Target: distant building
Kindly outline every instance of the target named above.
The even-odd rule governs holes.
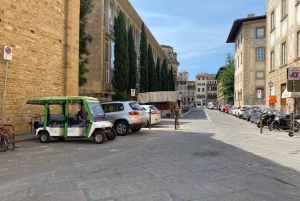
[[[200,106],[206,106],[208,102],[217,102],[217,81],[215,80],[216,74],[201,73],[197,73],[196,76],[196,104]]]
[[[183,101],[187,104],[186,105],[194,106],[192,105],[196,104],[196,95],[195,91],[196,87],[196,82],[194,81],[188,81],[187,88],[186,100]]]
[[[182,96],[182,105],[186,105],[187,103],[187,97],[188,99],[187,94],[188,90],[187,89],[189,78],[189,73],[186,71],[182,71],[177,73],[177,91],[183,93],[181,94]]]
[[[265,73],[266,59],[265,49],[266,43],[266,15],[258,16],[253,15],[255,14],[249,14],[247,18],[236,19],[233,24],[228,37],[226,43],[235,43],[235,70],[234,103],[236,105],[265,105],[265,90],[266,77]],[[260,91],[262,95],[261,98],[257,99],[257,91]]]

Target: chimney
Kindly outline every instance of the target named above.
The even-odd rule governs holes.
[[[248,18],[255,17],[255,13],[250,13],[252,14],[248,14],[247,17]]]

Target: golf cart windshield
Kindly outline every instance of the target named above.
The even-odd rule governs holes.
[[[93,117],[103,117],[105,114],[102,107],[99,102],[88,102],[87,100],[87,104],[90,109],[91,113],[92,113]]]

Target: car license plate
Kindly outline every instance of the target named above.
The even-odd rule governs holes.
[[[144,122],[146,121],[146,118],[142,118],[141,121]]]

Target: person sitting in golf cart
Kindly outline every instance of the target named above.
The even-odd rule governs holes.
[[[79,122],[83,122],[84,123],[87,119],[87,113],[84,105],[82,103],[81,107],[81,111],[80,109],[77,114],[77,119],[78,117]]]

